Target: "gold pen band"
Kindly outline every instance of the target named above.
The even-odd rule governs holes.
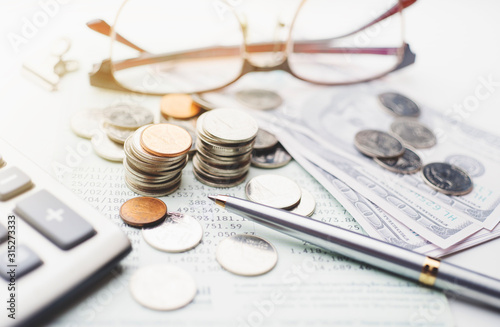
[[[440,265],[440,261],[437,259],[429,257],[426,257],[424,261],[419,279],[421,283],[429,286],[433,286],[435,282],[437,277],[438,271]]]

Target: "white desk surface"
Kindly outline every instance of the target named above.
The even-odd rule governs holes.
[[[417,55],[416,64],[386,78],[386,82],[410,96],[443,111],[451,110],[455,104],[462,104],[468,97],[473,95],[480,78],[491,79],[498,83],[490,96],[480,102],[478,107],[466,113],[467,122],[499,135],[498,125],[500,118],[500,22],[498,18],[500,2],[494,0],[462,1],[443,0],[439,1],[420,0],[406,11],[406,40]],[[71,83],[81,85],[81,89],[72,92],[89,92],[87,73],[90,69],[89,63],[97,62],[107,55],[107,41],[90,33],[84,34],[91,39],[85,41],[95,43],[96,49],[89,52],[79,72],[65,77],[58,92],[49,93],[39,89],[20,77],[21,62],[51,41],[62,35],[75,24],[82,26],[88,19],[100,17],[110,20],[120,1],[74,1],[61,6],[55,16],[16,52],[12,47],[7,37],[10,32],[19,32],[23,19],[31,16],[40,8],[37,1],[7,2],[0,3],[0,22],[2,26],[0,73],[0,135],[17,146],[30,157],[42,160],[50,160],[50,156],[41,147],[33,146],[33,134],[27,131],[45,130],[43,135],[36,135],[39,142],[53,142],[56,134],[43,126],[51,126],[49,120],[59,120],[53,116],[61,105],[81,105],[71,100],[71,90],[67,89]],[[448,257],[449,261],[500,279],[500,261],[497,256],[500,251],[500,238]],[[457,326],[498,326],[500,322],[500,313],[450,299],[450,304]],[[18,107],[11,101],[17,97],[23,100],[27,114],[12,109]],[[82,40],[74,40],[74,47],[71,53],[79,60],[78,51],[82,49]],[[100,105],[100,99],[89,99],[87,105]],[[74,20],[74,12],[78,12],[82,19]]]

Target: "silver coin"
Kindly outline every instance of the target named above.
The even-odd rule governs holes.
[[[292,158],[288,152],[280,145],[273,149],[265,151],[252,151],[251,164],[254,166],[259,168],[270,169],[278,168],[282,167],[286,165],[290,162]]]
[[[292,180],[284,176],[269,174],[264,175],[260,175],[253,178],[248,182],[245,188],[246,195],[249,200],[276,208],[287,209],[295,207],[299,202],[301,198],[301,188]]]
[[[387,158],[392,158],[400,156],[403,154],[405,149],[399,140],[387,133],[381,131],[373,130],[365,130],[358,132],[355,136],[354,144],[359,151],[364,154],[370,157]]]
[[[470,177],[479,177],[484,174],[486,170],[484,164],[475,158],[466,155],[456,154],[457,155],[452,155],[446,158],[444,161],[452,165],[458,166],[464,170],[468,173]]]
[[[395,158],[384,159],[378,158],[374,158],[374,161],[382,167],[386,169],[397,173],[404,174],[410,174],[418,172],[422,167],[422,162],[419,156],[414,152],[407,148],[401,157]]]
[[[238,234],[225,239],[218,244],[216,255],[217,260],[222,267],[228,271],[238,275],[247,276],[254,276],[261,275],[273,269],[277,262],[278,256],[277,252],[273,245],[267,241],[259,237],[245,234]]]
[[[205,99],[202,94],[194,93],[196,94],[191,94],[191,97],[192,99],[197,105],[206,110],[212,110],[216,108],[216,106],[212,103]]]
[[[429,148],[437,144],[437,140],[433,132],[428,128],[415,119],[400,118],[394,121],[391,125],[391,131],[400,137],[403,141],[405,143],[413,147],[418,149]]]
[[[134,129],[122,128],[117,127],[109,124],[105,122],[102,126],[108,137],[113,141],[120,144],[124,144],[126,140],[129,136],[133,135],[135,131]]]
[[[254,139],[258,130],[258,126],[255,120],[250,116],[241,110],[221,108],[213,110],[204,114],[203,125],[204,131],[216,139],[230,143],[236,143],[250,141]]]
[[[104,132],[100,131],[91,137],[91,142],[94,152],[101,157],[107,160],[118,162],[122,162],[125,156],[124,150],[123,146],[114,142],[107,137]]]
[[[243,104],[254,109],[263,110],[267,110],[274,109],[280,106],[283,101],[280,95],[272,91],[261,89],[247,89],[236,92],[236,98]]]
[[[76,135],[84,138],[91,139],[93,135],[99,131],[100,123],[103,118],[103,109],[91,108],[79,111],[72,115],[70,121],[70,125],[72,130]]]
[[[470,193],[473,188],[473,184],[469,175],[463,170],[456,166],[445,163],[436,162],[425,165],[422,170],[422,174],[424,181],[434,189],[442,193],[449,195],[464,195]]]
[[[190,216],[175,212],[169,212],[166,217],[165,221],[161,224],[152,228],[142,228],[142,234],[146,242],[153,247],[159,250],[167,252],[183,252],[191,249],[197,246],[202,239],[203,231],[202,227],[198,220]]]
[[[398,93],[392,92],[386,92],[377,96],[382,105],[392,114],[401,117],[418,117],[420,114],[420,109],[418,105],[410,99],[403,95]]]
[[[304,189],[301,189],[301,198],[299,204],[294,208],[290,211],[293,213],[305,216],[312,216],[315,210],[316,206],[316,202],[314,198],[311,193]]]
[[[159,264],[139,268],[133,275],[130,280],[130,289],[132,296],[137,302],[145,307],[155,310],[160,310],[165,311],[178,309],[187,305],[194,299],[197,289],[195,281],[188,272],[176,266],[164,264]]]
[[[118,127],[125,128],[129,128],[136,129],[144,125],[148,124],[153,123],[154,117],[151,111],[145,108],[138,106],[134,105],[122,104],[117,105],[108,107],[103,110],[104,120],[109,124]]]
[[[257,150],[267,150],[272,148],[277,145],[278,141],[276,137],[272,134],[264,130],[260,129],[259,129],[256,136],[255,141],[253,148]]]

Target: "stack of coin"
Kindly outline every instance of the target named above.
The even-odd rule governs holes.
[[[187,131],[181,127],[170,124],[155,124],[144,126],[140,128],[131,136],[126,140],[124,148],[126,157],[123,162],[125,169],[125,181],[128,187],[133,191],[139,194],[147,196],[160,196],[167,195],[175,191],[179,187],[181,182],[182,170],[187,163],[188,159],[187,152],[189,151],[192,142],[191,137]]]
[[[136,131],[139,127],[153,123],[154,117],[150,110],[142,107],[133,105],[120,104],[118,105],[108,107],[103,110],[103,116],[102,127],[109,139],[116,143],[124,145],[126,139]]]
[[[259,128],[254,145],[254,149],[252,153],[251,164],[256,167],[267,169],[279,168],[284,166],[291,161],[291,157],[285,149],[279,143],[276,137],[272,134]]]
[[[136,131],[141,126],[152,123],[154,117],[150,110],[139,106],[126,104],[118,104],[102,109],[91,108],[77,112],[71,117],[71,127],[75,134],[84,138],[91,139],[92,146],[96,154],[105,159],[112,161],[122,161],[124,157],[123,145],[126,139]]]
[[[242,111],[233,109],[216,109],[203,114],[198,118],[197,125],[197,144],[196,142],[197,153],[193,159],[193,171],[196,178],[203,183],[215,187],[232,187],[244,181],[248,173],[253,145],[258,129],[256,121],[247,114]]]

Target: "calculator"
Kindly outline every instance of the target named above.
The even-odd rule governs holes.
[[[0,292],[1,296],[0,326],[35,326],[73,297],[103,276],[131,251],[131,244],[121,229],[51,176],[35,163],[21,154],[9,143],[0,138]]]

